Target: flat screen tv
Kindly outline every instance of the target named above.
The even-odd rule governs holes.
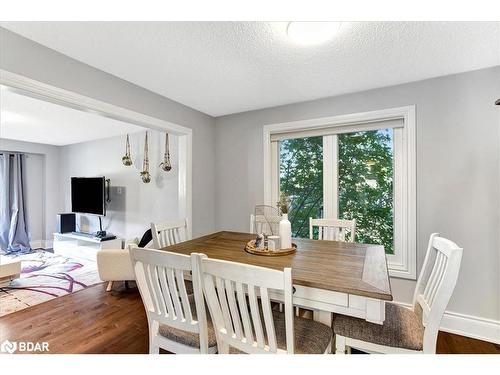
[[[106,212],[105,201],[105,177],[95,177],[91,178],[77,177],[71,177],[71,194],[72,212],[77,213],[89,214],[105,216]]]

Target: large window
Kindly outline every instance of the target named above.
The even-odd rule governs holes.
[[[289,216],[292,226],[293,237],[309,238],[309,217],[322,218],[357,219],[356,242],[383,245],[387,255],[391,276],[415,278],[415,271],[414,168],[414,107],[407,107],[390,111],[391,115],[388,119],[386,111],[360,114],[360,122],[352,121],[357,115],[350,115],[349,121],[342,123],[343,117],[313,120],[288,124],[268,125],[264,131],[264,140],[268,143],[265,150],[266,188],[265,196],[268,204],[276,201],[282,192],[291,198],[291,209]]]

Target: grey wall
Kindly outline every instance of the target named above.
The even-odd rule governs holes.
[[[163,132],[148,130],[151,183],[143,184],[139,174],[142,169],[142,165],[144,141],[144,132],[130,134],[131,155],[134,165],[127,167],[123,166],[121,159],[124,153],[125,137],[121,136],[80,143],[61,147],[60,156],[60,169],[59,182],[63,211],[71,213],[71,177],[87,177],[104,176],[110,179],[110,195],[111,201],[107,205],[106,215],[103,219],[103,229],[123,238],[141,237],[145,230],[149,229],[150,223],[179,219],[178,194],[178,137],[171,135],[169,139],[171,159],[173,167],[172,171],[166,173],[158,167],[163,157],[165,137]],[[87,215],[78,215],[78,220],[81,230],[85,232],[93,232],[99,229],[97,217]]]
[[[214,204],[215,186],[214,178],[215,156],[215,121],[212,117],[166,98],[68,57],[0,27],[0,68],[15,73],[55,86],[145,114],[188,127],[193,129],[193,234],[197,235],[213,231],[214,227],[215,208]]]
[[[111,180],[111,201],[107,206],[107,214],[103,221],[104,229],[122,238],[140,237],[153,221],[173,220],[179,218],[178,195],[178,137],[170,135],[170,150],[173,167],[172,172],[166,173],[158,168],[164,153],[164,133],[149,130],[149,153],[152,181],[148,184],[142,183],[139,174],[142,164],[144,140],[144,132],[130,134],[131,152],[134,165],[126,168],[121,163],[125,142],[125,136],[114,137],[59,147],[48,145],[4,139],[0,139],[0,151],[26,152],[26,201],[28,216],[28,224],[31,241],[51,240],[56,229],[56,214],[62,212],[71,212],[70,178],[74,176],[83,177],[105,176]],[[87,215],[78,215],[78,222],[82,231],[94,232],[99,228],[97,218]]]
[[[59,190],[59,148],[56,146],[4,139],[0,139],[0,150],[7,151],[23,152],[28,154],[26,174],[26,189],[29,231],[31,235],[30,241],[51,240],[56,226],[56,214],[60,211],[61,204]]]
[[[263,202],[262,126],[268,124],[375,110],[416,104],[417,120],[417,249],[419,270],[422,263],[429,234],[436,231],[452,239],[464,248],[462,268],[456,290],[448,309],[455,312],[491,319],[500,320],[499,219],[499,143],[500,107],[492,105],[500,96],[500,66],[483,70],[313,101],[220,117],[216,119],[216,225],[218,229],[247,230],[249,217],[254,205]],[[392,278],[391,285],[396,300],[410,302],[415,284],[413,281]]]

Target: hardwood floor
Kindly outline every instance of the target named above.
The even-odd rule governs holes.
[[[111,354],[118,353],[139,354],[148,352],[148,330],[146,317],[140,296],[136,288],[125,289],[122,283],[116,283],[114,291],[107,293],[105,284],[100,284],[75,293],[40,304],[0,318],[0,343],[5,340],[38,342],[45,341],[49,343],[50,353],[104,353]],[[437,347],[437,353],[483,353],[500,354],[500,345],[493,344],[456,335],[440,332]]]
[[[437,353],[442,354],[500,354],[500,345],[453,334],[442,332],[440,332],[438,338],[437,349]]]
[[[105,292],[106,284],[100,284],[63,297],[54,299],[49,301],[0,318],[0,342],[6,339],[13,341],[48,341],[50,353],[148,353],[148,330],[146,317],[140,296],[136,288],[126,290],[120,283],[116,283],[115,291]]]

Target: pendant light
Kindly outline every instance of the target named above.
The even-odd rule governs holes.
[[[144,157],[142,170],[140,173],[143,183],[149,183],[151,180],[151,176],[149,171],[149,167],[148,146],[148,134],[147,131],[145,136]]]
[[[169,135],[170,134],[166,133],[165,146],[165,150],[163,162],[159,165],[163,171],[167,172],[171,170],[172,168],[169,151]]]
[[[123,165],[127,166],[131,166],[132,164],[132,160],[130,154],[130,147],[129,136],[127,133],[126,140],[126,152],[124,156],[122,157],[122,161]]]

